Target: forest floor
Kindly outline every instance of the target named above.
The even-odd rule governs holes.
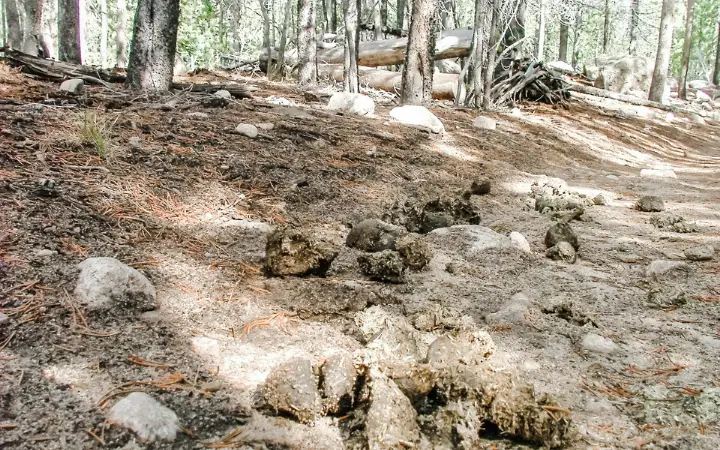
[[[317,363],[338,352],[358,356],[373,348],[361,321],[371,310],[414,325],[424,342],[452,331],[442,326],[419,330],[421,314],[461,314],[491,336],[494,350],[488,361],[496,371],[512,373],[552,396],[578,427],[571,448],[720,448],[720,255],[709,261],[688,261],[683,254],[688,248],[710,244],[720,251],[720,126],[678,117],[673,123],[613,112],[609,102],[602,108],[578,99],[563,108],[523,103],[520,114],[488,114],[499,122],[495,132],[472,127],[477,112],[437,105],[431,109],[446,126],[442,138],[389,122],[390,105],[378,105],[375,118],[356,118],[328,113],[323,102],[310,102],[290,85],[238,78],[257,86],[253,99],[234,100],[224,107],[203,107],[201,94],[180,93],[133,97],[121,88],[89,87],[87,107],[65,98],[55,83],[39,82],[3,67],[0,71],[0,98],[15,100],[0,105],[0,311],[8,317],[0,326],[0,448],[24,449],[135,448],[341,448],[346,436],[342,417],[324,417],[307,426],[282,418],[271,421],[256,411],[257,391],[273,368],[292,357],[306,357]],[[343,246],[351,225],[364,218],[382,218],[397,201],[426,201],[440,196],[458,198],[477,180],[491,180],[491,193],[469,197],[482,223],[501,238],[515,230],[530,242],[531,253],[481,243],[482,237],[459,227],[423,235],[435,254],[429,266],[397,285],[368,280],[357,270],[356,251]],[[158,311],[116,310],[108,314],[85,310],[73,295],[80,261],[93,256],[110,256],[142,271],[157,288]],[[325,277],[268,277],[263,273],[267,233],[280,224],[300,224],[339,249],[337,261],[346,264]],[[591,206],[571,225],[581,240],[576,264],[547,259],[544,235],[557,217],[534,210],[533,183],[550,185],[591,199],[602,193],[608,204]],[[132,389],[146,391],[177,414],[183,430],[172,443],[140,443],[132,432],[106,422],[108,407]],[[534,448],[531,444],[489,431],[479,442],[482,448]],[[530,299],[522,314],[503,321],[487,315],[502,311],[517,292]],[[645,194],[663,197],[667,210],[656,214],[638,211],[634,204]],[[681,233],[653,225],[654,219],[681,215],[695,232]],[[253,140],[233,131],[242,122],[275,124]],[[668,273],[648,273],[650,263],[659,259],[683,263]],[[87,142],[87,128],[100,129],[108,144],[103,152]],[[642,169],[674,170],[678,178],[641,176]],[[600,349],[583,342],[590,333],[606,338]],[[298,107],[278,108],[268,98],[287,98]]]

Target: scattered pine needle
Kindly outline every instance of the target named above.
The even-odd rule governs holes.
[[[243,443],[242,439],[245,432],[242,428],[237,428],[220,440],[211,442],[200,442],[200,445],[204,446],[204,447],[220,449],[225,448],[231,448],[235,447],[240,444]],[[239,440],[234,440],[235,438],[239,438]]]
[[[166,369],[170,367],[168,364],[160,363],[146,360],[136,355],[130,354],[129,353],[128,358],[131,363],[136,365],[141,366]]]
[[[275,321],[279,322],[279,326],[283,331],[287,332],[287,322],[292,321],[299,321],[295,318],[298,314],[294,313],[288,314],[283,312],[279,312],[263,318],[256,319],[244,325],[239,336],[241,338],[254,329],[264,326],[269,326]]]

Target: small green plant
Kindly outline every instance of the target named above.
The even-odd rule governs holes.
[[[92,112],[86,112],[83,120],[80,126],[81,139],[84,144],[93,146],[93,147],[100,158],[106,160],[110,155],[111,150],[110,135],[115,122],[110,123],[105,118],[101,118]]]

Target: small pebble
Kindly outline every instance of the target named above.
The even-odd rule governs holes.
[[[250,138],[254,138],[257,137],[258,133],[258,129],[253,125],[249,124],[246,124],[242,123],[244,124],[240,124],[236,127],[235,131],[246,136]]]
[[[612,340],[593,333],[588,333],[582,340],[581,345],[582,349],[588,352],[607,354],[612,354],[619,351],[619,347]]]

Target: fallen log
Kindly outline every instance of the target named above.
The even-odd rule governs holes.
[[[373,67],[403,64],[407,42],[407,38],[360,42],[359,47],[359,65]],[[452,58],[465,57],[469,56],[472,42],[472,30],[466,29],[458,29],[441,32],[436,41],[434,60],[438,60]],[[329,49],[319,50],[317,54],[319,64],[342,64],[344,60],[344,45]]]
[[[671,105],[666,105],[648,100],[644,100],[633,96],[618,93],[606,90],[588,86],[576,84],[569,85],[569,90],[580,93],[597,97],[606,98],[634,105],[654,108],[670,112],[693,115],[698,113],[691,110]]]
[[[359,80],[361,85],[388,92],[399,93],[401,90],[402,78],[402,73],[368,67],[359,67]],[[433,77],[433,86],[432,95],[434,99],[442,100],[440,99],[450,100],[454,99],[458,79],[459,75],[453,74],[435,73]],[[339,65],[320,65],[318,69],[320,76],[329,78],[337,82],[341,82],[344,80],[343,67]]]

